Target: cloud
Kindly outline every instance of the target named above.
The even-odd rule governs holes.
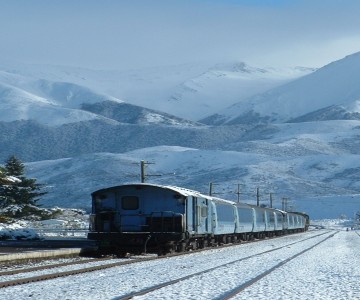
[[[145,66],[162,65],[208,60],[218,62],[226,60],[239,60],[259,65],[297,65],[320,66],[354,52],[359,51],[360,19],[357,15],[360,7],[360,1],[340,1],[336,0],[320,1],[238,1],[234,0],[222,1],[207,0],[197,1],[182,0],[168,1],[125,1],[106,0],[50,1],[39,0],[25,1],[10,1],[0,0],[0,37],[2,41],[0,56],[27,62],[75,65],[94,68],[137,68]]]

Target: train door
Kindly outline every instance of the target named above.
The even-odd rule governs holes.
[[[208,200],[204,198],[199,198],[193,197],[194,210],[194,214],[193,214],[195,219],[194,222],[196,229],[195,228],[196,233],[201,234],[207,233],[209,229],[211,220],[208,216],[209,214],[208,204]]]
[[[119,212],[115,217],[115,222],[119,230],[122,231],[137,232],[143,230],[142,226],[144,222],[140,217],[140,197],[133,195],[129,195],[117,193],[116,197],[117,199],[117,211]]]
[[[186,232],[187,230],[190,234],[194,233],[195,229],[194,216],[193,218],[194,212],[193,214],[194,207],[193,203],[194,201],[193,197],[187,197],[186,200]]]

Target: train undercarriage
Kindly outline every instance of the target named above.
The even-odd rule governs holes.
[[[191,251],[205,248],[221,246],[227,244],[236,244],[257,239],[265,239],[292,233],[305,231],[302,229],[296,229],[292,230],[271,231],[263,232],[238,233],[234,234],[214,235],[209,234],[203,235],[190,235],[187,233],[166,232],[160,233],[149,232],[135,233],[99,232],[90,232],[88,238],[97,241],[99,255],[115,255],[119,257],[123,257],[130,254],[134,255],[154,253],[160,255],[164,255],[170,253]]]

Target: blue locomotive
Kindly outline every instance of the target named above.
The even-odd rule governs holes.
[[[241,203],[236,203],[179,187],[140,183],[123,185],[102,189],[92,193],[92,213],[90,219],[90,231],[87,237],[92,240],[96,240],[101,253],[111,253],[121,255],[128,253],[155,252],[161,254],[172,252],[178,252],[230,243],[235,243],[256,238],[262,238],[289,233],[305,231],[308,225],[308,216],[300,213],[293,213]]]

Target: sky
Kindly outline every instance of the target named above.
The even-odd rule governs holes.
[[[243,61],[255,66],[295,66],[320,67],[353,53],[360,51],[360,19],[358,15],[360,8],[360,1],[356,0],[224,0],[101,0],[0,0],[0,61],[14,61],[33,63],[77,66],[96,69],[127,69],[209,61],[219,63],[233,61]]]

